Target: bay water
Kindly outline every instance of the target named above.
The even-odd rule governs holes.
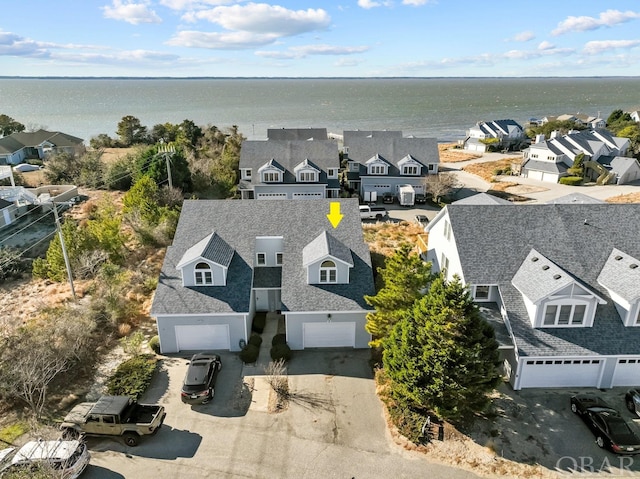
[[[301,79],[283,78],[237,78],[149,79],[127,78],[0,78],[0,114],[5,114],[26,125],[28,129],[43,128],[83,138],[88,143],[89,139],[103,132],[114,138],[118,123],[125,115],[133,115],[150,129],[156,124],[167,122],[177,124],[188,118],[198,125],[214,125],[223,130],[235,124],[247,139],[264,139],[268,128],[326,128],[330,132],[341,134],[343,130],[402,130],[405,135],[436,138],[441,141],[453,141],[463,138],[466,130],[481,120],[513,119],[522,124],[533,118],[570,113],[582,113],[605,118],[615,109],[630,110],[640,109],[640,77],[564,78],[316,78]]]

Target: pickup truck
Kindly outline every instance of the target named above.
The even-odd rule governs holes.
[[[89,402],[81,403],[74,407],[64,419],[61,428],[64,437],[71,438],[76,438],[82,435],[99,436],[119,436],[123,437],[125,444],[132,447],[138,445],[141,436],[155,434],[163,424],[166,414],[162,405],[141,404],[126,396],[101,396],[97,402]]]
[[[381,206],[360,205],[360,213],[361,219],[376,219],[381,220],[388,216],[388,213],[385,207]]]

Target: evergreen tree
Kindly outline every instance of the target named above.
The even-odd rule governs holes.
[[[498,346],[494,336],[493,328],[481,317],[467,290],[456,276],[449,284],[441,276],[433,281],[428,293],[418,300],[410,312],[406,312],[394,327],[389,337],[383,341],[383,361],[384,367],[392,381],[392,394],[398,401],[411,407],[432,409],[440,418],[454,420],[485,410],[489,403],[487,394],[500,383]]]
[[[412,253],[412,245],[404,244],[386,260],[384,268],[379,268],[378,272],[381,276],[384,285],[375,296],[365,296],[366,303],[374,307],[376,311],[367,314],[365,329],[373,336],[370,346],[375,347],[380,347],[384,338],[388,336],[394,325],[398,322],[405,312],[413,307],[414,302],[423,295],[433,278],[431,271],[431,264],[423,262],[419,255]]]

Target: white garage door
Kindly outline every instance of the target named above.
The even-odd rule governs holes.
[[[527,173],[527,177],[531,179],[542,181],[544,173],[540,171],[530,170]]]
[[[600,360],[577,359],[571,360],[528,360],[524,359],[524,364],[520,376],[520,388],[551,387],[597,387],[603,362]]]
[[[285,193],[258,193],[257,198],[257,199],[270,200],[276,200],[287,199],[287,194]]]
[[[221,349],[226,350],[230,350],[229,326],[225,324],[223,325],[185,325],[175,326],[175,331],[177,347],[177,351],[192,350],[216,350]]]
[[[322,347],[355,347],[355,322],[334,322],[332,323],[326,322],[320,323],[303,323],[303,348]]]
[[[322,198],[324,197],[322,193],[317,192],[315,193],[294,193],[293,192],[292,197],[298,199],[313,199]]]
[[[542,177],[542,181],[548,182],[552,182],[557,183],[558,181],[558,175],[554,173],[543,173]]]
[[[612,386],[636,386],[640,385],[640,360],[636,359],[618,359],[614,374]]]

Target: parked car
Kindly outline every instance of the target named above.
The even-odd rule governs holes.
[[[381,206],[360,205],[359,207],[361,219],[373,219],[382,220],[388,216],[388,213],[385,207]]]
[[[415,217],[415,221],[420,225],[424,227],[426,227],[429,221],[428,217],[425,215],[416,215]]]
[[[640,439],[624,418],[613,408],[596,395],[579,394],[570,397],[571,411],[580,416],[596,437],[596,442],[599,447],[608,448],[613,452],[619,454],[640,454]]]
[[[640,416],[640,390],[636,389],[629,389],[625,395],[625,402],[628,410],[636,415]]]
[[[218,374],[222,367],[221,359],[219,355],[203,352],[193,355],[189,363],[186,375],[182,386],[181,397],[183,403],[194,404],[206,404],[212,399],[215,393],[215,385]]]
[[[395,196],[390,192],[386,192],[384,193],[383,194],[383,203],[390,204],[394,203]]]
[[[80,476],[90,462],[90,454],[84,442],[77,440],[65,440],[47,441],[39,440],[28,442],[19,449],[14,447],[6,449],[0,451],[0,478],[13,476],[20,477],[33,477],[39,471],[54,473],[56,478],[69,479],[74,479]]]
[[[418,204],[425,204],[427,199],[426,195],[421,193],[416,193],[415,196],[415,203]]]

